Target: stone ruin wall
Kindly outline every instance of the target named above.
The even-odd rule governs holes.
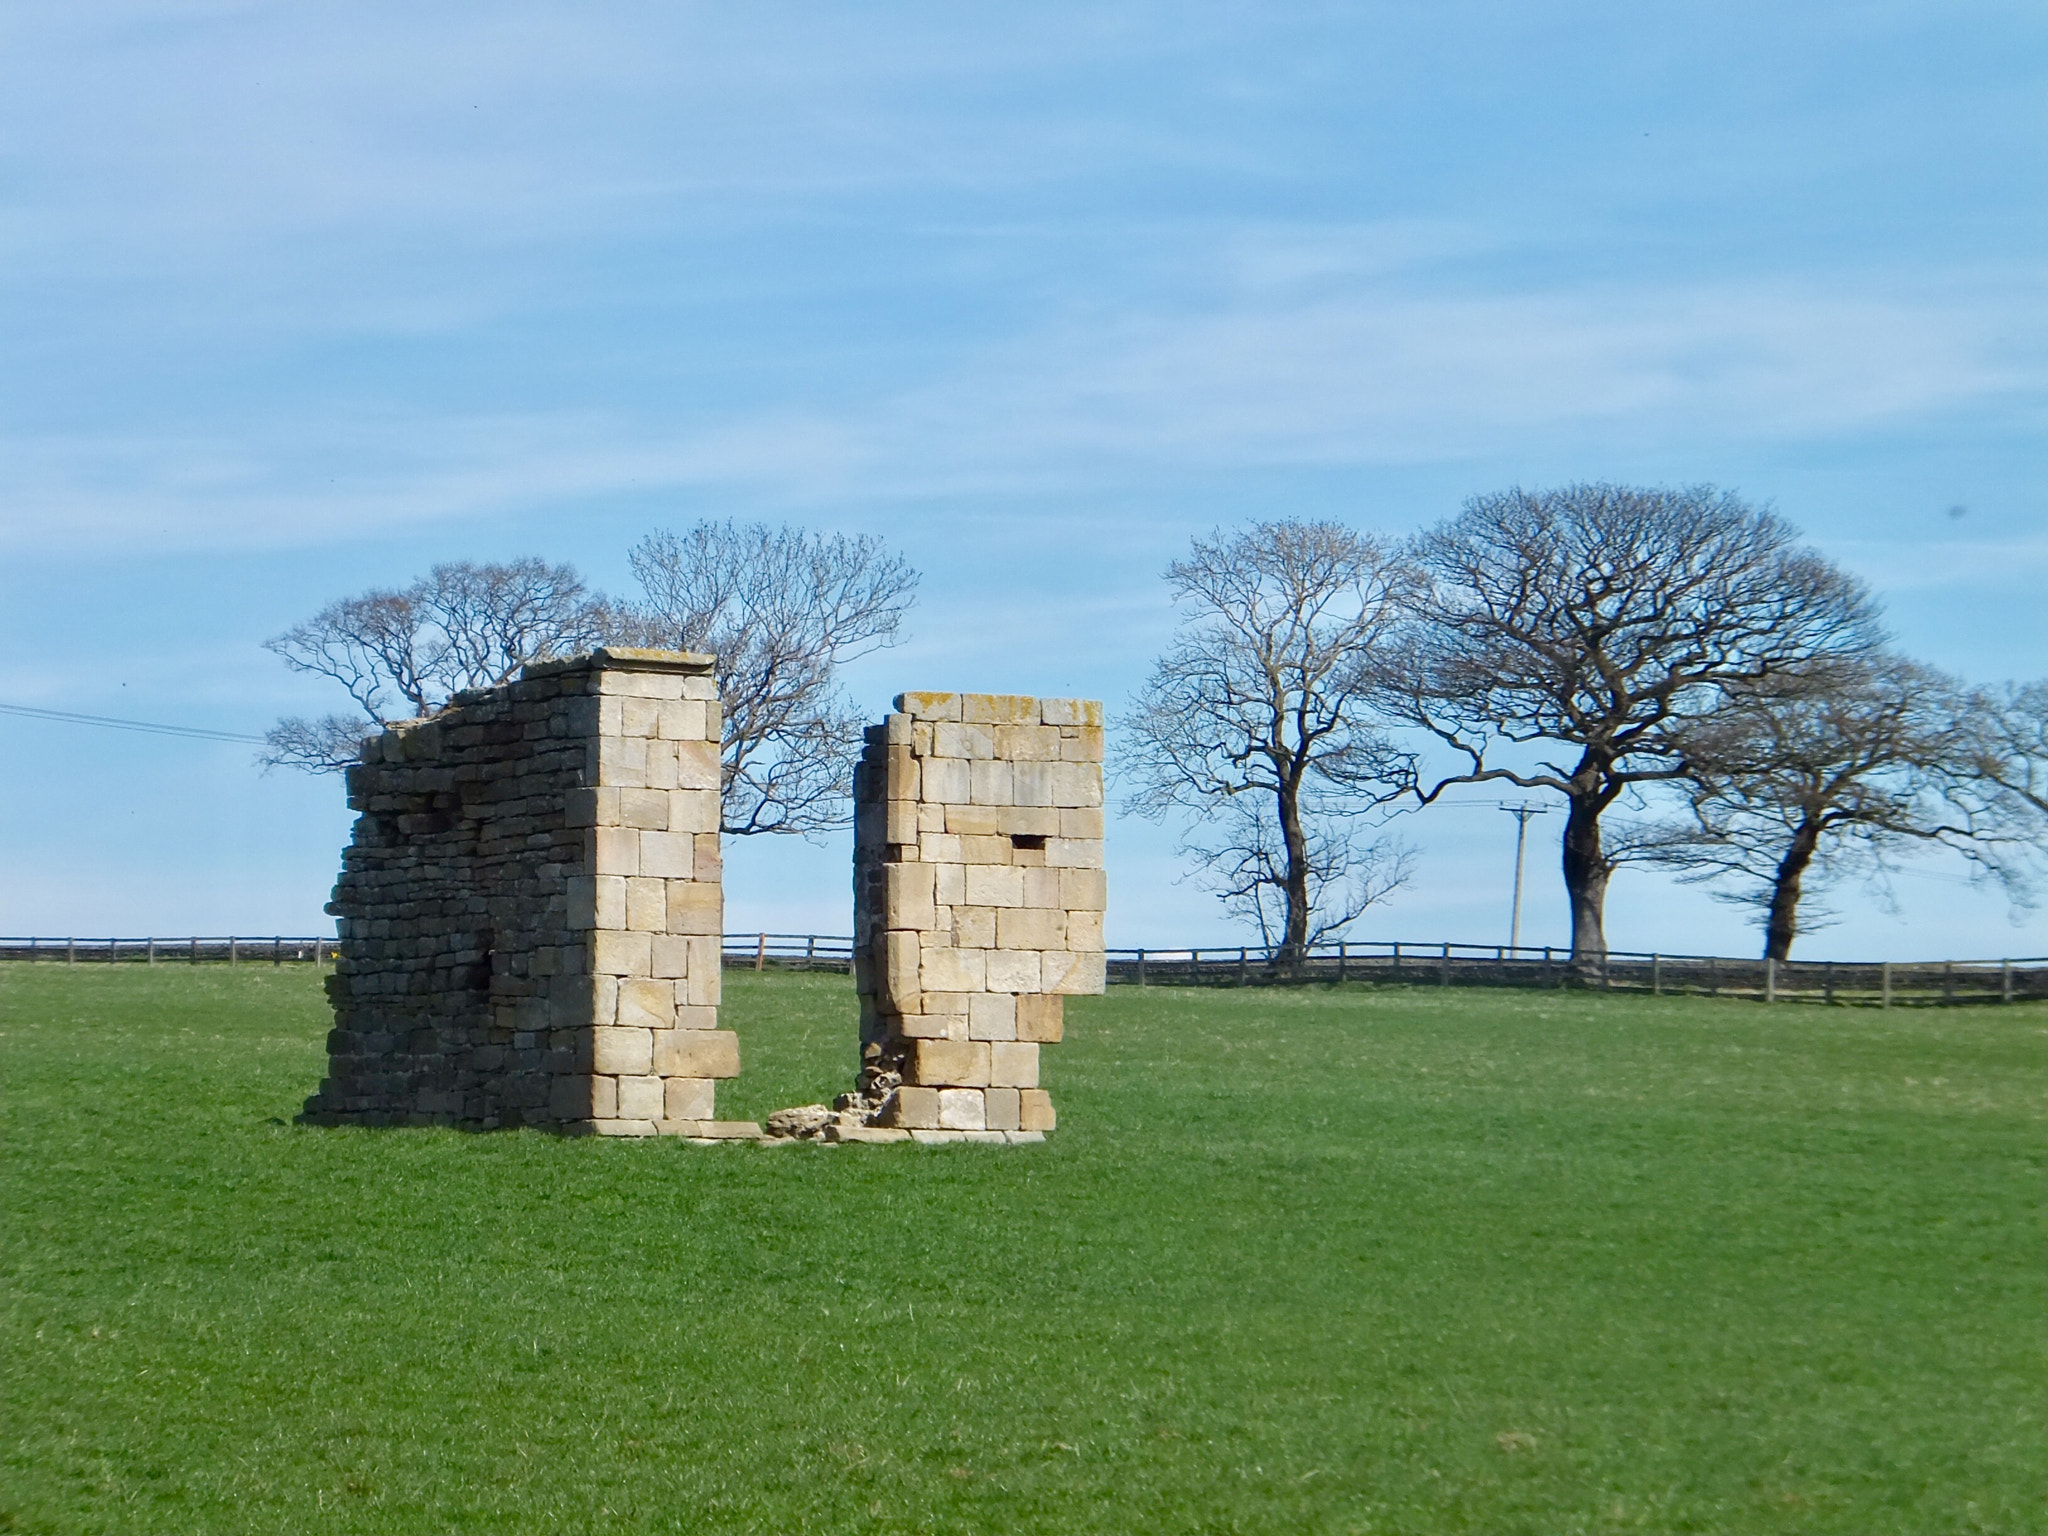
[[[1093,701],[978,694],[908,693],[880,726],[871,728],[856,777],[855,960],[863,1058],[860,1088],[841,1108],[867,1108],[867,1123],[931,1138],[1036,1139],[1055,1125],[1055,1111],[1039,1079],[1040,1048],[1062,1037],[1064,997],[1104,990],[1103,741],[1101,705]]]
[[[449,1124],[480,1128],[523,1125],[614,1135],[754,1135],[758,1129],[715,1120],[715,1081],[739,1072],[736,1036],[717,1028],[723,924],[719,821],[721,711],[707,655],[614,649],[529,668],[511,685],[458,695],[446,712],[371,737],[348,776],[349,802],[360,814],[328,912],[339,917],[339,957],[328,987],[336,1012],[328,1073],[303,1116],[318,1124]]]

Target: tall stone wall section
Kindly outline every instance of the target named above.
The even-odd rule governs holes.
[[[1062,1039],[1064,997],[1104,988],[1103,741],[1101,705],[1093,701],[976,694],[909,693],[868,737],[856,776],[855,967],[862,1017],[862,1096],[880,1104],[870,1123],[918,1133],[1031,1135],[1052,1129],[1056,1114],[1039,1078],[1040,1048]]]
[[[328,1075],[305,1108],[311,1123],[525,1125],[613,1135],[755,1135],[758,1129],[715,1120],[715,1081],[739,1072],[736,1036],[718,1029],[723,914],[719,834],[720,708],[708,655],[615,649],[529,668],[511,685],[458,695],[447,711],[370,738],[348,776],[350,805],[360,813],[329,911],[340,919]]]

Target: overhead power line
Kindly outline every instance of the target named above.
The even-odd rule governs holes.
[[[29,718],[206,740],[255,744],[262,744],[264,737],[202,728],[144,722],[9,704],[0,704],[0,712]]]

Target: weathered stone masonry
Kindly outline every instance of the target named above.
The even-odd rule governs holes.
[[[341,919],[328,1076],[305,1107],[312,1123],[534,1125],[605,1134],[755,1135],[757,1128],[715,1121],[715,1081],[738,1073],[737,1038],[719,1028],[722,897],[719,837],[720,710],[709,656],[616,649],[529,668],[511,685],[458,696],[446,712],[372,737],[348,777],[351,806],[361,813],[329,911]]]
[[[1103,991],[1103,733],[1099,702],[1000,695],[909,693],[869,736],[856,778],[855,967],[862,1012],[863,1067],[859,1091],[843,1109],[871,1107],[867,1123],[910,1133],[1032,1139],[1054,1126],[1054,1108],[1039,1082],[1039,1047],[1062,1038],[1064,996]]]

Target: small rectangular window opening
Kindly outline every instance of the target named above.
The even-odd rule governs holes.
[[[1043,834],[1013,834],[1011,838],[1013,849],[1023,851],[1042,851],[1046,849],[1047,839]]]

